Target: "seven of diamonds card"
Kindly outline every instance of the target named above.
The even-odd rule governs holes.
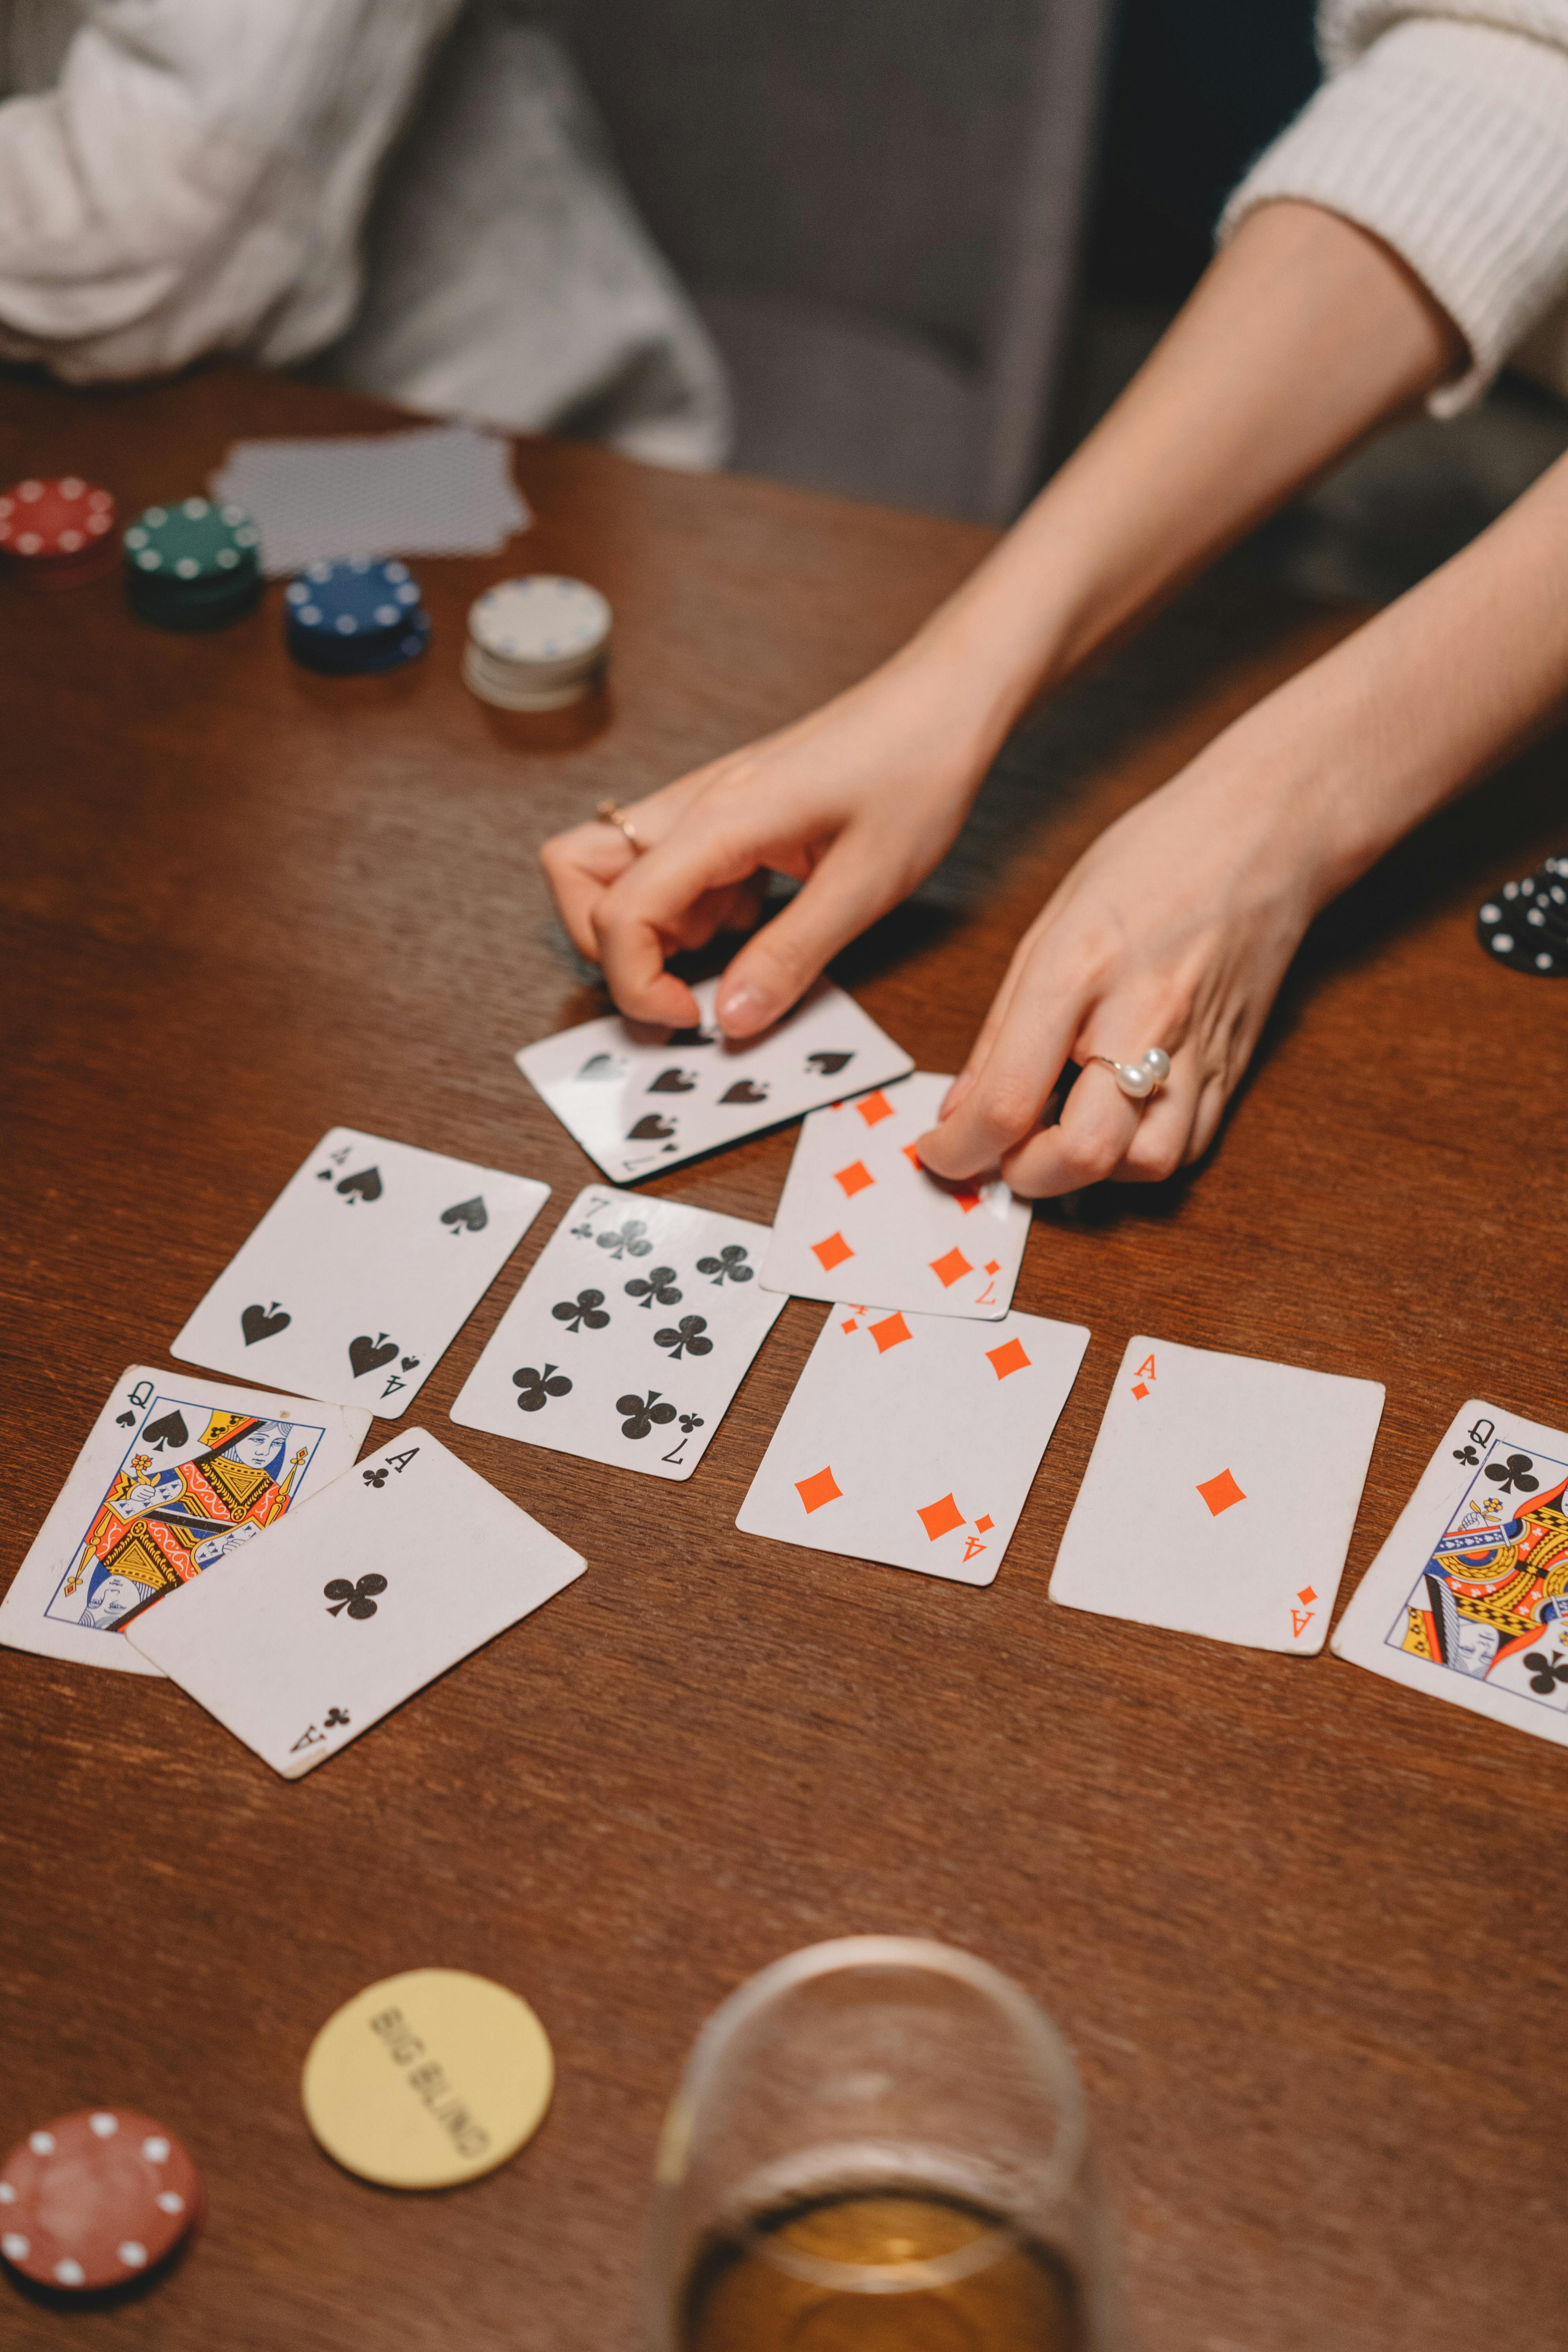
[[[308,1496],[348,1469],[369,1425],[370,1414],[132,1365],[120,1378],[0,1606],[0,1642],[11,1647],[121,1671],[153,1675],[158,1671],[123,1638],[123,1629],[167,1594],[247,1548]]]
[[[717,978],[694,989],[700,1017],[696,1028],[673,1032],[608,1016],[562,1033],[520,1051],[515,1058],[525,1076],[593,1160],[616,1181],[631,1181],[830,1102],[843,1095],[903,1076],[912,1062],[842,990],[820,980],[784,1019],[760,1038],[735,1045],[724,1040],[712,1017]]]
[[[1384,1390],[1373,1382],[1138,1336],[1128,1344],[1060,1549],[1049,1590],[1053,1601],[1117,1618],[1302,1655],[1321,1649],[1328,1627],[1382,1412]]]
[[[1568,1738],[1568,1433],[1532,1423],[1498,1405],[1473,1399],[1463,1405],[1388,1538],[1354,1594],[1332,1642],[1334,1654],[1381,1675],[1563,1745]]]
[[[745,1532],[982,1586],[993,1581],[1088,1345],[1088,1329],[1016,1312],[995,1324],[837,1304],[831,1310],[736,1519]]]
[[[311,1769],[456,1663],[539,1607],[583,1572],[584,1559],[417,1426],[408,1429],[330,1486],[276,1533],[259,1561],[248,1557],[179,1591],[128,1630],[152,1661],[279,1772],[292,1780]]]
[[[813,1113],[802,1125],[761,1276],[764,1287],[834,1301],[849,1293],[873,1303],[931,1314],[999,1319],[1009,1307],[1030,1224],[1030,1209],[1004,1181],[951,1184],[931,1176],[919,1162],[915,1141],[933,1126],[951,1078],[921,1072]]]
[[[455,1422],[558,1451],[676,1480],[690,1476],[785,1300],[763,1289],[755,1276],[769,1229],[674,1202],[599,1186],[585,1189],[564,1214],[451,1408]]]
[[[390,1420],[402,1414],[549,1197],[541,1182],[342,1128],[331,1129],[296,1173],[187,1321],[170,1351],[179,1360],[276,1381],[302,1394],[369,1410]]]

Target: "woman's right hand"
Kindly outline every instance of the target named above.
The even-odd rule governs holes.
[[[955,712],[960,699],[942,661],[911,648],[831,702],[773,735],[698,770],[624,810],[640,845],[636,851],[616,828],[595,820],[552,837],[541,858],[574,945],[602,967],[614,1002],[628,1018],[680,1028],[699,1017],[689,989],[664,968],[668,957],[755,922],[771,870],[800,879],[800,891],[731,960],[717,993],[716,1015],[726,1036],[747,1038],[770,1026],[797,1001],[835,954],[924,879],[956,836],[995,746]]]

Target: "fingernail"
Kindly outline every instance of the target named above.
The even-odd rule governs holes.
[[[731,991],[722,992],[716,1001],[716,1011],[721,1025],[728,1032],[751,1033],[765,1025],[772,1016],[772,1007],[766,996],[753,985],[742,983]]]
[[[938,1112],[939,1122],[945,1120],[958,1106],[973,1086],[973,1077],[970,1072],[963,1072],[954,1080],[943,1097]]]

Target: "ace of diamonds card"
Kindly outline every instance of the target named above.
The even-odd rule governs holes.
[[[1052,1601],[1118,1618],[1257,1647],[1307,1654],[1322,1647],[1385,1398],[1381,1384],[1138,1336],[1129,1342],[1058,1558],[1050,1589]]]
[[[331,1130],[289,1183],[185,1323],[170,1351],[180,1360],[276,1381],[299,1393],[397,1418],[404,1412],[549,1196],[546,1184],[342,1128]]]
[[[1088,1345],[1088,1329],[1016,1312],[996,1324],[839,1305],[832,1308],[736,1518],[742,1531],[980,1586],[993,1581]]]

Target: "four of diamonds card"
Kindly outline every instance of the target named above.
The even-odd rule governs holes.
[[[571,1206],[506,1313],[452,1408],[454,1421],[542,1446],[679,1481],[690,1476],[784,1301],[755,1278],[768,1229],[679,1203],[600,1186],[586,1188]]]
[[[983,1586],[993,1581],[1089,1340],[1088,1329],[1016,1312],[995,1323],[838,1306],[827,1318],[736,1519],[742,1531]]]

